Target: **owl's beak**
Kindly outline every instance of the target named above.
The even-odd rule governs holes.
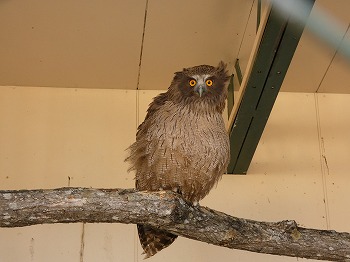
[[[204,85],[199,85],[198,90],[197,88],[197,93],[198,93],[201,98],[203,94],[203,93],[207,91],[206,88],[206,86]]]

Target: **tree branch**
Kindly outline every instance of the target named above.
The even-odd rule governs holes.
[[[216,245],[230,248],[270,254],[317,259],[322,260],[343,261],[350,260],[350,234],[324,230],[310,229],[299,227],[295,221],[267,222],[262,222],[233,217],[223,213],[204,207],[191,205],[175,193],[163,191],[157,192],[138,192],[132,189],[100,189],[78,188],[60,188],[48,190],[24,190],[16,191],[12,190],[0,191],[0,227],[20,227],[38,224],[57,223],[74,223],[78,222],[95,223],[123,223],[146,224],[163,229],[181,236]]]

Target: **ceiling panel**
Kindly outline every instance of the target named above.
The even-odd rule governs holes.
[[[335,87],[336,84],[319,90],[323,78],[328,76],[328,68],[333,66],[333,58],[336,53],[336,48],[328,46],[313,35],[307,25],[294,56],[281,89],[281,91],[303,92],[317,92],[319,91],[333,93],[338,92],[341,90]],[[322,10],[332,16],[341,26],[340,38],[336,40],[340,43],[346,31],[347,26],[350,21],[350,0],[336,0],[332,1],[326,0],[317,0],[311,14],[311,16],[315,15],[315,9],[317,8]],[[343,63],[339,72],[348,71],[348,68],[343,68]],[[342,91],[347,93],[350,91],[344,89]]]
[[[0,1],[0,86],[39,86],[85,88],[154,89],[164,90],[169,86],[174,72],[186,67],[201,64],[209,64],[216,65],[221,59],[229,63],[229,69],[233,72],[235,60],[239,58],[242,71],[244,72],[255,39],[256,25],[257,0],[200,0],[186,1],[136,0],[124,1],[108,0],[103,2],[95,0],[88,1],[78,0],[74,1],[32,0],[22,1]],[[321,42],[306,28],[280,91],[308,92],[349,93],[349,64],[336,52],[336,48],[332,48]],[[344,35],[350,20],[350,0],[316,0],[316,5],[332,15],[344,26]],[[141,45],[143,53],[140,66],[140,57]],[[267,7],[267,0],[263,0],[263,7]],[[145,21],[145,10],[147,14]]]
[[[237,56],[236,57],[239,61],[239,65],[242,75],[245,73],[254,45],[257,33],[257,12],[259,12],[258,7],[257,1],[256,0],[252,7],[248,19],[243,37],[240,44]],[[269,2],[266,0],[261,1],[260,20],[260,24],[262,20],[263,20],[265,16],[268,16],[270,8],[269,7]]]
[[[321,43],[309,32],[304,31],[297,48],[281,88],[281,91],[298,92],[316,92],[323,77],[334,55],[335,50]]]
[[[182,70],[182,68],[201,64],[209,64],[216,65],[221,59],[229,63],[229,68],[232,69],[245,28],[249,14],[253,4],[254,0],[223,0],[219,1],[209,0],[200,0],[188,1],[184,0],[170,1],[152,0],[149,1],[141,70],[140,85],[140,89],[166,89],[170,84],[174,72]]]
[[[78,0],[74,1],[34,0],[18,1],[0,1],[0,85],[69,87],[110,88],[135,89],[137,84],[138,67],[146,1],[135,0],[125,1],[100,1],[94,0],[88,1]]]
[[[350,93],[350,61],[345,59],[341,54],[337,53],[329,67],[325,76],[321,83],[320,87],[318,92],[325,93]],[[350,32],[349,27],[346,35],[344,39],[347,39],[346,43],[347,44],[350,43]],[[341,46],[345,45],[345,41],[343,39]]]

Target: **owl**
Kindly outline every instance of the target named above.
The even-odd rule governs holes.
[[[229,78],[225,63],[220,62],[217,67],[202,65],[186,68],[179,72],[176,72],[170,86],[167,91],[157,96],[149,106],[145,120],[139,125],[136,137],[136,142],[129,147],[129,155],[127,159],[131,164],[130,170],[136,170],[136,189],[140,191],[148,191],[171,190],[181,194],[184,199],[196,205],[198,201],[205,197],[221,177],[227,168],[229,159],[229,139],[225,127],[222,115],[227,97],[227,88],[226,84]],[[176,239],[177,235],[146,225],[137,225],[140,242],[147,258],[168,246]]]

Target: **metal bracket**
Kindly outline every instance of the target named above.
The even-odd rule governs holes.
[[[241,174],[246,174],[260,139],[289,66],[301,36],[308,17],[311,11],[312,5],[310,5],[310,10],[303,10],[305,15],[305,21],[304,25],[297,24],[285,16],[280,15],[273,3],[271,9],[251,72],[236,115],[230,132],[230,137],[231,159],[228,169],[228,173]],[[315,0],[307,0],[313,4]]]

